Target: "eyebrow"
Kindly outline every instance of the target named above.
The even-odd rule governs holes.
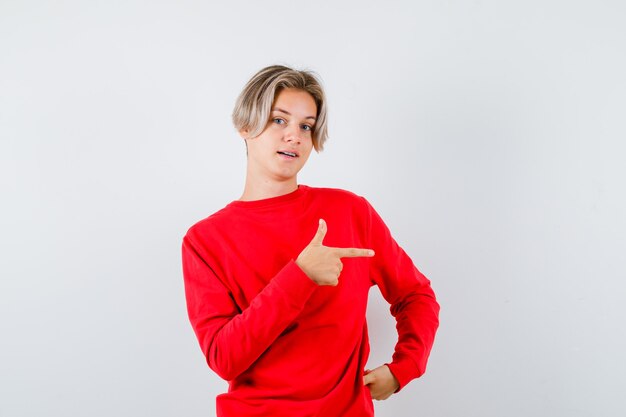
[[[291,116],[291,113],[283,109],[275,107],[275,108],[272,109],[272,111],[278,111],[286,114],[290,116]],[[304,119],[311,119],[315,121],[316,121],[316,118],[312,116],[309,116]]]

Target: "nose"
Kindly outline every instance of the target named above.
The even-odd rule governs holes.
[[[294,126],[290,126],[285,129],[285,135],[284,137],[285,141],[294,143],[299,144],[301,140],[300,135],[300,131],[298,126],[292,127]]]

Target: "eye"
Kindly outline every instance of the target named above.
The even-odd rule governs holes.
[[[313,130],[313,127],[309,125],[305,125],[307,124],[301,126],[302,129],[309,132]]]
[[[273,118],[272,121],[277,124],[281,124],[281,125],[286,123],[286,121],[284,119],[276,117],[277,118]]]

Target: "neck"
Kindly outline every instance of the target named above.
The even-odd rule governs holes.
[[[243,193],[239,200],[242,201],[251,201],[264,199],[281,196],[292,192],[296,191],[298,187],[296,177],[284,181],[258,180],[254,180],[248,174]]]

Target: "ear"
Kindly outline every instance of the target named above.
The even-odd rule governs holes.
[[[238,132],[241,138],[245,140],[249,139],[249,130],[247,129],[242,129],[238,131]]]

